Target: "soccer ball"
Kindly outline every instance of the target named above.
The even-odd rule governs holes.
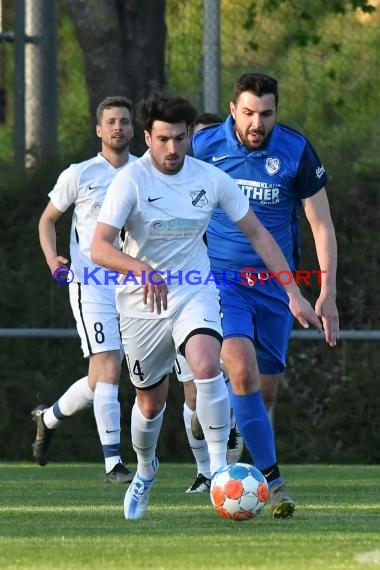
[[[234,463],[221,468],[216,473],[212,479],[211,484],[210,493],[211,501],[216,510],[222,517],[239,521],[246,520],[256,517],[263,509],[269,496],[268,486],[264,477],[260,471],[251,465],[244,463]]]

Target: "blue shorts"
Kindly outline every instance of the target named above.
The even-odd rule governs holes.
[[[236,337],[246,337],[251,339],[255,346],[260,374],[277,374],[284,371],[288,344],[293,324],[293,316],[289,308],[289,300],[284,288],[273,279],[256,283],[251,287],[235,283],[218,283],[221,301],[223,335],[224,339]]]

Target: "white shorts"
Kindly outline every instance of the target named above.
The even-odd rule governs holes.
[[[174,366],[176,375],[179,382],[185,383],[194,378],[193,373],[185,357],[181,353],[177,353]]]
[[[69,292],[70,302],[74,317],[76,321],[77,330],[81,340],[81,345],[84,357],[87,358],[93,354],[115,350],[121,350],[122,347],[119,326],[119,316],[116,309],[115,296],[115,289],[112,287],[105,287],[98,285],[85,285],[75,282],[69,283]]]
[[[180,347],[193,331],[198,330],[205,334],[212,331],[222,340],[222,329],[221,324],[218,293],[209,291],[205,288],[199,291],[192,297],[186,300],[185,304],[180,307],[172,317],[157,319],[144,319],[120,316],[120,324],[122,339],[131,380],[135,387],[142,389],[154,386],[166,375],[172,371]]]

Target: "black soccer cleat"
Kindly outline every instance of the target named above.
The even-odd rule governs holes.
[[[114,466],[112,470],[107,473],[104,480],[108,483],[125,484],[130,483],[133,479],[133,475],[126,466],[119,462],[119,463]]]
[[[203,474],[199,473],[196,478],[194,482],[186,491],[186,493],[203,493],[205,492],[210,493],[210,487],[211,483],[210,479],[204,476]]]
[[[33,409],[31,413],[32,419],[36,425],[36,436],[34,441],[32,445],[33,456],[37,463],[41,466],[45,466],[48,462],[47,457],[47,453],[50,445],[51,439],[55,430],[47,428],[43,420],[43,413],[48,407],[42,404]]]

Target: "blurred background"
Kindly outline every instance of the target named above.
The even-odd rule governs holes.
[[[342,330],[362,332],[344,335],[333,350],[322,341],[295,335],[291,341],[285,378],[274,416],[279,462],[297,462],[377,463],[380,459],[380,400],[378,386],[380,355],[379,265],[380,95],[380,0],[190,0],[0,0],[0,303],[0,460],[31,460],[31,443],[35,435],[29,412],[38,403],[50,404],[76,379],[87,373],[77,337],[11,337],[8,329],[53,328],[72,329],[74,324],[68,300],[68,290],[53,283],[38,244],[37,223],[58,173],[72,162],[84,160],[99,150],[94,130],[96,105],[106,96],[124,94],[135,102],[163,88],[187,98],[201,111],[213,111],[227,117],[233,82],[247,71],[264,72],[278,78],[280,90],[279,120],[305,133],[323,160],[329,174],[328,193],[339,245],[338,296]],[[64,423],[51,448],[51,460],[103,461],[91,411]],[[165,461],[191,460],[182,423],[183,390],[173,378],[158,456]],[[133,395],[124,366],[120,396],[123,407],[123,457],[134,462],[129,425]],[[302,222],[302,269],[318,268],[309,229]],[[60,254],[68,256],[69,213],[59,225]],[[131,151],[140,154],[145,150],[138,128]],[[312,287],[303,292],[313,303],[319,292]]]

